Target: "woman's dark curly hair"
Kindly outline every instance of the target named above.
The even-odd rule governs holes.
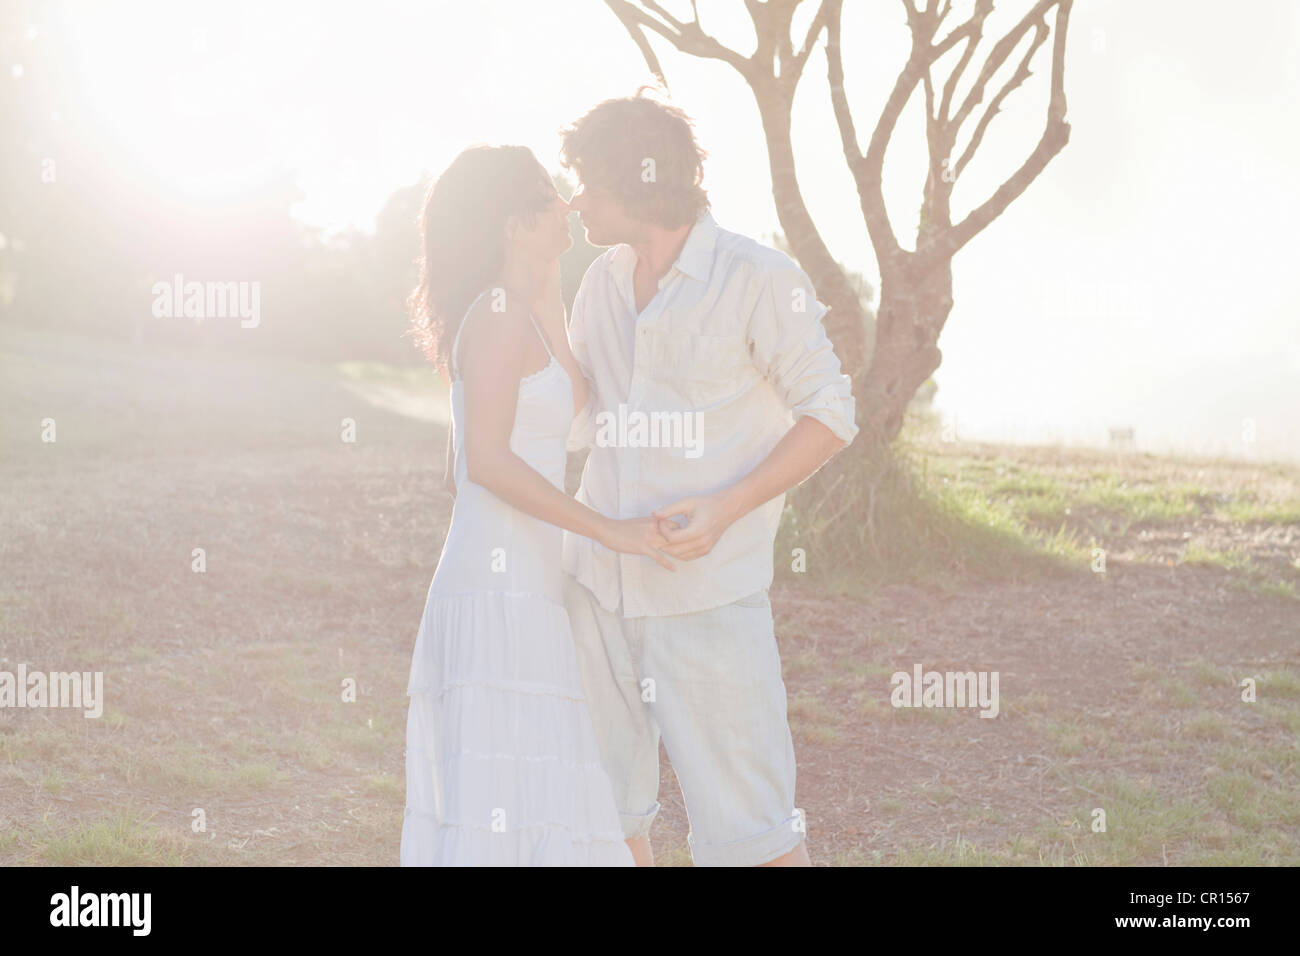
[[[491,286],[505,263],[506,223],[512,215],[529,224],[555,200],[548,175],[530,150],[522,146],[478,146],[466,148],[431,186],[425,199],[419,225],[422,241],[418,284],[408,299],[412,325],[409,333],[439,371],[449,371],[451,345],[467,310],[479,293]]]
[[[669,229],[693,223],[710,204],[703,186],[703,161],[708,154],[696,143],[691,119],[679,109],[643,95],[644,88],[633,97],[604,100],[562,132],[562,164],[576,173],[583,185],[607,189],[618,198],[631,216]]]

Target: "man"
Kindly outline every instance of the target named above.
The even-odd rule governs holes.
[[[610,517],[657,516],[675,573],[641,556],[618,555],[581,536],[565,533],[566,598],[588,702],[629,845],[639,865],[653,865],[648,834],[658,808],[658,746],[661,736],[680,783],[690,822],[689,842],[695,865],[809,865],[801,818],[795,808],[795,761],[768,593],[773,575],[773,546],[786,491],[816,471],[857,435],[851,388],[821,324],[824,312],[807,277],[788,256],[717,226],[702,187],[704,155],[683,112],[640,95],[601,103],[564,132],[563,161],[580,179],[570,208],[580,214],[591,244],[611,247],[592,264],[575,299],[569,332],[574,353],[591,383],[589,402],[575,419],[569,449],[592,446],[577,498]],[[681,417],[700,428],[691,447],[658,447],[611,423],[639,416]]]

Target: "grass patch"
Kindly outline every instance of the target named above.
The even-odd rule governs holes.
[[[1258,682],[1257,690],[1260,697],[1266,696],[1271,699],[1300,700],[1300,675],[1290,670],[1267,671]]]
[[[1018,577],[1045,566],[1059,571],[1071,565],[1085,567],[1091,542],[1081,542],[1065,524],[1046,530],[1028,526],[1023,511],[977,486],[961,484],[930,473],[930,459],[902,439],[885,453],[852,446],[790,494],[782,519],[775,553],[789,556],[796,547],[805,550],[808,573],[793,572],[787,559],[777,560],[778,574],[792,583],[808,582],[835,592],[860,593],[888,583],[921,579],[940,588],[966,572],[975,571],[993,576]]]
[[[230,780],[232,787],[245,790],[262,790],[270,788],[276,781],[278,774],[275,768],[265,764],[253,763],[237,767],[230,775]]]
[[[367,791],[376,795],[398,801],[405,801],[405,781],[393,775],[385,774],[376,774],[365,777],[365,783]]]
[[[1267,503],[1243,498],[1229,502],[1220,509],[1225,517],[1232,522],[1275,525],[1286,524],[1300,524],[1300,502]]]
[[[1228,723],[1224,718],[1217,714],[1210,712],[1202,712],[1182,724],[1182,734],[1191,739],[1207,741],[1215,741],[1227,739],[1230,735]]]
[[[184,846],[174,835],[148,828],[133,813],[123,813],[74,828],[68,832],[37,841],[37,852],[45,863],[58,866],[176,866],[184,863]]]
[[[1185,550],[1182,559],[1185,564],[1204,566],[1215,566],[1232,571],[1248,571],[1253,567],[1249,556],[1238,550],[1218,551],[1204,548],[1194,543],[1190,543]]]

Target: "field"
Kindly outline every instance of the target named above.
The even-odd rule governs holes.
[[[416,629],[451,507],[440,487],[446,399],[433,375],[358,363],[334,366],[173,351],[0,327],[0,669],[103,671],[106,702],[99,720],[66,710],[0,709],[0,864],[396,865],[404,796],[405,683]],[[955,561],[939,550],[911,556],[903,574],[854,583],[810,557],[806,572],[782,574],[772,592],[799,761],[799,793],[815,864],[1300,865],[1300,467],[933,442],[918,444],[925,500],[898,503],[981,532],[985,553]],[[1001,701],[995,720],[968,710],[891,707],[890,676],[918,665],[937,671],[998,671]],[[685,813],[666,760],[653,842],[660,864],[688,865]],[[993,548],[1028,556],[1007,572]],[[355,422],[355,442],[341,440],[345,418]],[[1256,700],[1243,701],[1244,679],[1254,679]]]

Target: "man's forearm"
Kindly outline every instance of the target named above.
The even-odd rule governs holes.
[[[814,473],[846,444],[826,426],[812,416],[802,416],[782,438],[763,461],[742,479],[720,493],[733,520],[737,520],[761,505],[796,486]]]

